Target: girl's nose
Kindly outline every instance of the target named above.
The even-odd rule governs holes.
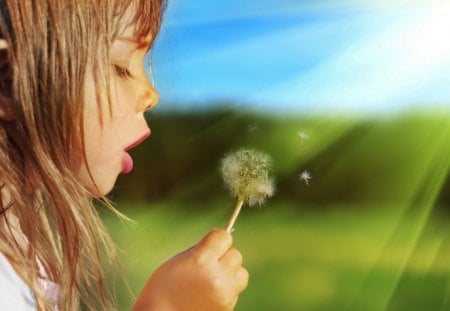
[[[146,76],[143,80],[142,78],[142,83],[140,87],[141,89],[140,94],[138,99],[137,112],[141,113],[151,109],[157,105],[159,99],[159,95],[157,91],[154,87],[150,82]]]
[[[140,110],[140,112],[144,112],[151,109],[157,105],[159,100],[159,95],[157,91],[154,87],[150,85],[146,90],[143,96],[142,102],[142,106]]]

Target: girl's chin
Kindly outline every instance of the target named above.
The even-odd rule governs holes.
[[[99,182],[96,187],[89,188],[89,191],[93,197],[100,198],[98,197],[103,197],[110,193],[114,187],[117,177],[117,175],[115,179],[114,177],[114,180],[105,182]]]
[[[113,186],[109,187],[105,187],[93,188],[88,188],[89,193],[90,193],[93,198],[100,198],[105,196],[112,191],[113,187]]]
[[[112,191],[113,188],[120,173],[120,170],[114,173],[112,168],[108,174],[104,174],[104,171],[99,171],[93,170],[92,175],[93,181],[91,178],[86,169],[80,171],[80,176],[82,184],[83,184],[92,197],[97,198],[103,197]]]
[[[113,189],[118,176],[117,174],[116,176],[112,177],[107,180],[96,179],[96,183],[94,184],[91,180],[86,186],[86,188],[91,195],[95,198],[100,198],[105,196],[113,190],[111,189]]]

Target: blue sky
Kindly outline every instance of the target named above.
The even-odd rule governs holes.
[[[427,1],[311,0],[211,0],[207,1],[169,0],[162,30],[153,52],[152,60],[155,82],[160,94],[162,107],[169,108],[191,109],[204,107],[218,101],[233,101],[252,108],[288,112],[340,111],[353,112],[395,111],[418,106],[450,106],[450,1],[431,0]]]

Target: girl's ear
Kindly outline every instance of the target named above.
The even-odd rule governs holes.
[[[0,120],[12,121],[14,119],[10,111],[7,109],[5,101],[0,94]],[[1,53],[8,49],[8,45],[5,39],[0,39],[0,55],[4,53]]]

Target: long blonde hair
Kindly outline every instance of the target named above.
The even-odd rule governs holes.
[[[158,33],[165,4],[162,0],[0,0],[0,38],[5,39],[9,47],[2,51],[0,57],[0,105],[13,116],[10,120],[0,119],[0,251],[7,257],[26,283],[33,291],[40,309],[51,309],[50,303],[43,294],[39,286],[39,270],[36,263],[37,259],[41,262],[49,278],[61,286],[59,310],[73,310],[79,308],[80,299],[90,309],[112,310],[116,306],[105,281],[102,265],[104,255],[114,263],[116,257],[115,248],[100,218],[92,196],[80,182],[76,172],[81,160],[85,162],[83,116],[86,75],[95,74],[96,89],[109,85],[109,51],[111,44],[124,26],[125,12],[134,12],[129,23],[136,25],[136,37],[147,37],[150,33],[154,39]],[[116,212],[106,198],[100,198],[108,208]],[[21,236],[26,242],[24,248]]]

